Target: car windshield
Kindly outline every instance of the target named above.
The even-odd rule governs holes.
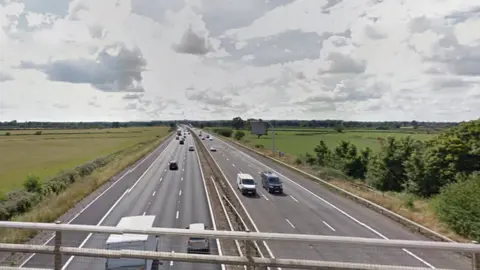
[[[205,238],[191,237],[190,236],[190,240],[193,241],[205,241]]]
[[[255,183],[256,182],[252,179],[242,179],[242,184],[250,185],[254,185]]]
[[[269,183],[275,184],[279,184],[280,182],[279,178],[277,177],[272,177],[268,178]]]

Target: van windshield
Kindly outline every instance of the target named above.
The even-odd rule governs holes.
[[[252,179],[242,179],[242,184],[249,185],[254,185],[255,183],[256,182]]]
[[[276,184],[280,184],[280,181],[278,177],[269,177],[268,179],[269,183]]]

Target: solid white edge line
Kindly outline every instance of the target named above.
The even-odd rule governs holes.
[[[179,211],[177,209],[176,214],[176,219],[180,218],[179,217]]]
[[[365,228],[383,239],[388,240],[388,238],[379,232],[372,228],[366,224],[358,220],[354,217],[344,211],[311,191],[275,170],[269,166],[258,160],[246,153],[221,139],[220,141],[229,147],[241,153],[250,159],[261,165],[266,167],[277,174],[308,193],[309,194],[315,197],[326,204],[330,206],[359,225]],[[408,250],[404,250],[406,253],[432,269],[436,268],[430,264],[423,259]]]
[[[84,207],[73,217],[65,223],[63,224],[69,224],[72,222],[85,211],[94,203],[108,191],[112,188],[119,182],[128,174],[145,162],[148,158],[157,152],[159,148],[163,146],[166,142],[168,144],[167,145],[163,151],[159,154],[162,154],[169,145],[172,142],[168,142],[168,136],[167,139],[163,142],[154,150],[148,155],[139,162],[134,168],[129,170],[125,173],[113,183],[110,186],[97,196],[89,203]],[[22,262],[19,267],[21,268],[30,260],[34,257],[36,253],[34,253],[29,256],[28,256],[26,260]],[[49,242],[53,240],[55,236],[53,234],[48,240],[43,243],[42,246],[46,246]],[[174,140],[173,139],[172,135],[170,135],[172,140]]]
[[[197,162],[200,170],[201,176],[203,183],[208,205],[211,218],[213,225],[213,230],[217,230],[216,222],[215,219],[211,202],[210,196],[209,196],[203,171],[202,166],[201,168],[200,158],[198,154],[198,151],[194,151],[196,154],[197,158]],[[216,243],[218,248],[218,252],[221,257],[223,254],[220,241],[219,239],[216,239]],[[221,266],[222,270],[226,270],[226,267],[223,263]],[[192,138],[194,146],[195,144],[196,146],[196,142],[194,138]],[[198,145],[194,148],[198,149]],[[190,129],[191,133],[193,133],[192,129],[191,131]],[[183,178],[182,176],[182,180],[183,182]]]
[[[122,195],[112,206],[102,218],[96,225],[97,226],[101,225],[101,223],[105,220],[118,204],[123,197],[129,192],[125,191]],[[139,180],[143,178],[143,177],[155,164],[161,158],[163,153],[169,148],[170,144],[159,154],[159,155],[146,170],[140,177],[136,182],[138,184]],[[66,263],[64,265],[61,269],[61,270],[65,270],[75,257],[76,256],[70,256]],[[91,232],[84,240],[80,245],[79,248],[82,248],[90,238],[93,234]],[[131,190],[133,187],[129,189]]]
[[[236,197],[243,209],[254,228],[257,232],[259,232],[258,228],[254,222],[240,198],[228,179],[219,165],[211,153],[207,151],[210,155],[210,156],[218,168],[224,178]],[[267,250],[271,258],[275,258],[271,250],[266,242],[267,241],[262,241],[262,242]],[[265,257],[264,256],[261,252],[261,250],[259,250],[261,257]],[[276,269],[280,270],[283,269],[279,267]]]

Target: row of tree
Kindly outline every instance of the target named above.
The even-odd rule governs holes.
[[[129,127],[152,126],[162,126],[174,124],[193,124],[194,126],[201,127],[207,126],[212,127],[231,127],[235,129],[250,129],[250,121],[264,121],[261,119],[251,119],[244,120],[240,117],[236,117],[231,120],[198,121],[192,120],[156,121],[141,121],[119,122],[33,122],[35,121],[20,122],[15,120],[11,121],[0,122],[0,129],[38,129],[42,128],[47,129],[77,129],[100,128],[114,128]],[[411,121],[389,122],[365,122],[333,120],[271,120],[270,122],[274,127],[284,128],[288,127],[295,128],[303,127],[308,128],[335,128],[339,127],[346,128],[361,128],[385,130],[402,128],[403,127],[411,127],[416,128],[421,127],[431,129],[441,129],[458,125],[458,123],[452,122],[423,122]]]
[[[345,128],[350,129],[368,129],[387,130],[403,128],[407,127],[415,129],[421,127],[427,129],[432,129],[439,130],[458,125],[460,123],[452,122],[429,122],[407,121],[392,121],[376,122],[329,120],[273,120],[269,121],[274,127],[283,128],[328,128],[341,129]],[[250,129],[250,123],[253,121],[265,121],[262,119],[258,119],[250,118],[245,120],[238,116],[229,121],[222,120],[216,121],[192,121],[192,124],[196,126],[221,127],[230,127],[238,130],[241,129]]]
[[[434,139],[424,142],[408,137],[397,139],[390,137],[383,143],[380,151],[376,155],[368,148],[360,150],[352,143],[343,140],[335,149],[329,149],[323,140],[314,148],[315,155],[307,154],[305,161],[311,165],[317,165],[333,167],[342,171],[350,177],[364,181],[378,190],[385,191],[404,192],[427,198],[436,197],[436,210],[439,217],[458,233],[480,241],[480,120],[475,121],[467,122],[442,132]]]

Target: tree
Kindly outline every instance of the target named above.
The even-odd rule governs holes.
[[[398,141],[393,137],[388,137],[386,143],[382,147],[381,151],[373,158],[368,170],[371,185],[382,191],[401,191],[405,186],[405,182],[407,182],[405,163],[417,147],[419,147],[419,142],[414,140],[410,137],[403,138]]]
[[[316,158],[319,165],[324,166],[326,165],[331,154],[330,150],[327,146],[325,142],[322,140],[321,139],[319,143],[314,149],[315,154],[316,152]]]
[[[232,127],[236,129],[236,130],[243,129],[245,125],[243,119],[240,117],[236,117],[232,119]]]
[[[245,135],[245,133],[243,131],[237,130],[234,135],[234,138],[237,140],[241,140]]]
[[[458,126],[442,132],[437,138],[426,143],[424,149],[413,154],[406,163],[406,172],[409,180],[408,185],[415,187],[413,190],[416,194],[428,197],[439,193],[442,187],[450,183],[457,182],[458,177],[465,177],[477,171],[480,171],[480,120],[463,123]]]

